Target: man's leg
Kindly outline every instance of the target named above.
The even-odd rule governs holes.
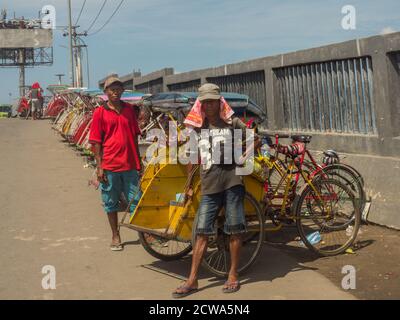
[[[239,262],[240,258],[240,252],[242,244],[242,235],[246,230],[246,225],[244,207],[244,198],[245,190],[243,186],[237,185],[225,191],[225,196],[224,203],[226,211],[225,213],[226,217],[225,229],[225,233],[230,234],[230,244],[231,266],[229,271],[227,283],[224,287],[230,289],[237,287]]]
[[[214,233],[214,220],[221,207],[223,198],[223,194],[222,194],[204,195],[202,196],[198,212],[198,220],[196,230],[197,235],[192,254],[192,261],[190,273],[188,279],[181,288],[176,289],[175,293],[181,293],[187,291],[185,288],[198,288],[198,281],[197,283],[199,269],[202,259],[207,248],[208,240],[209,235]]]
[[[240,250],[242,245],[242,239],[241,234],[234,234],[230,236],[230,249],[231,261],[231,265],[228,277],[228,282],[230,283],[234,282],[238,280],[238,274],[237,270],[238,270],[240,254]]]
[[[197,283],[199,269],[202,259],[207,247],[208,241],[208,236],[206,235],[197,235],[195,244],[193,249],[192,258],[192,262],[191,267],[190,274],[187,281],[185,282],[184,287],[195,288],[199,287],[198,286],[198,281]],[[185,290],[177,288],[179,289],[175,291],[179,293]]]
[[[118,213],[116,212],[112,212],[107,214],[109,222],[112,232],[112,243],[113,245],[117,245],[121,243],[121,240],[118,228]]]
[[[31,114],[32,120],[36,120],[36,115],[35,117],[36,112],[35,107],[33,102],[32,101]]]
[[[32,118],[33,120],[37,120],[38,106],[38,100],[33,100],[33,104],[34,108],[32,114]]]
[[[104,208],[107,214],[108,220],[111,228],[112,234],[112,245],[117,245],[121,243],[120,235],[118,228],[118,219],[119,201],[122,190],[122,180],[119,172],[103,171],[107,178],[107,183],[101,183],[100,186],[101,192]]]

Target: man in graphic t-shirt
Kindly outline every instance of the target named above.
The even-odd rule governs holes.
[[[191,272],[187,281],[173,292],[173,298],[181,298],[197,291],[198,287],[197,277],[200,264],[207,247],[209,235],[214,235],[214,221],[221,208],[225,207],[225,216],[224,233],[230,236],[230,245],[231,264],[227,280],[222,289],[224,293],[232,293],[238,291],[240,287],[237,270],[239,262],[242,239],[242,234],[246,232],[246,225],[244,207],[245,190],[243,181],[241,176],[236,174],[236,164],[212,159],[208,159],[204,164],[200,165],[201,191],[201,198],[198,213],[198,221],[196,227],[196,240],[193,249]],[[198,99],[185,120],[185,124],[198,129],[209,129],[209,134],[212,138],[211,147],[215,153],[214,142],[219,140],[225,143],[233,143],[232,129],[246,129],[245,125],[239,118],[232,118],[233,111],[221,95],[219,87],[214,84],[208,83],[200,87]],[[221,160],[226,160],[228,155],[220,152]],[[228,151],[234,149],[232,144],[231,148],[223,149]],[[199,149],[203,141],[199,141]],[[255,145],[259,145],[257,139]]]

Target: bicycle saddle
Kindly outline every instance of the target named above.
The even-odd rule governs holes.
[[[310,143],[311,141],[312,136],[308,135],[292,135],[291,137],[293,141],[298,142],[306,143]]]

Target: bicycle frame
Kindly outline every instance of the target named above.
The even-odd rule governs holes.
[[[296,190],[300,177],[301,176],[306,184],[313,190],[317,198],[318,202],[322,204],[324,211],[327,209],[327,216],[329,216],[330,212],[329,208],[325,208],[325,203],[326,197],[324,196],[317,190],[309,176],[302,168],[306,154],[311,156],[307,149],[301,154],[299,160],[292,159],[286,167],[285,163],[278,157],[278,147],[279,145],[277,136],[276,141],[275,153],[271,158],[261,157],[259,156],[258,161],[260,161],[262,165],[266,165],[271,170],[276,170],[280,177],[280,179],[276,186],[272,186],[270,186],[268,181],[264,181],[264,190],[265,194],[264,198],[266,203],[264,210],[271,208],[279,209],[279,217],[287,217],[287,209],[292,207],[296,194]],[[273,232],[278,230],[283,226],[280,223],[276,228],[265,229]],[[273,199],[282,199],[282,204],[273,204]],[[291,209],[288,218],[296,220]],[[278,191],[282,188],[282,185],[284,185],[283,193]],[[270,187],[274,188],[270,191]]]

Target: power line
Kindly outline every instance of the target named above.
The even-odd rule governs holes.
[[[121,0],[119,4],[112,14],[109,18],[103,25],[101,28],[89,35],[93,35],[96,34],[102,30],[111,20],[120,8],[122,4],[124,1],[125,0]]]
[[[97,15],[90,26],[89,27],[86,31],[88,32],[93,26],[99,17],[107,1],[108,0],[104,0],[104,1]]]
[[[84,8],[87,0],[84,0],[83,4],[80,11],[77,19],[75,23],[75,25],[77,25],[79,21]]]

